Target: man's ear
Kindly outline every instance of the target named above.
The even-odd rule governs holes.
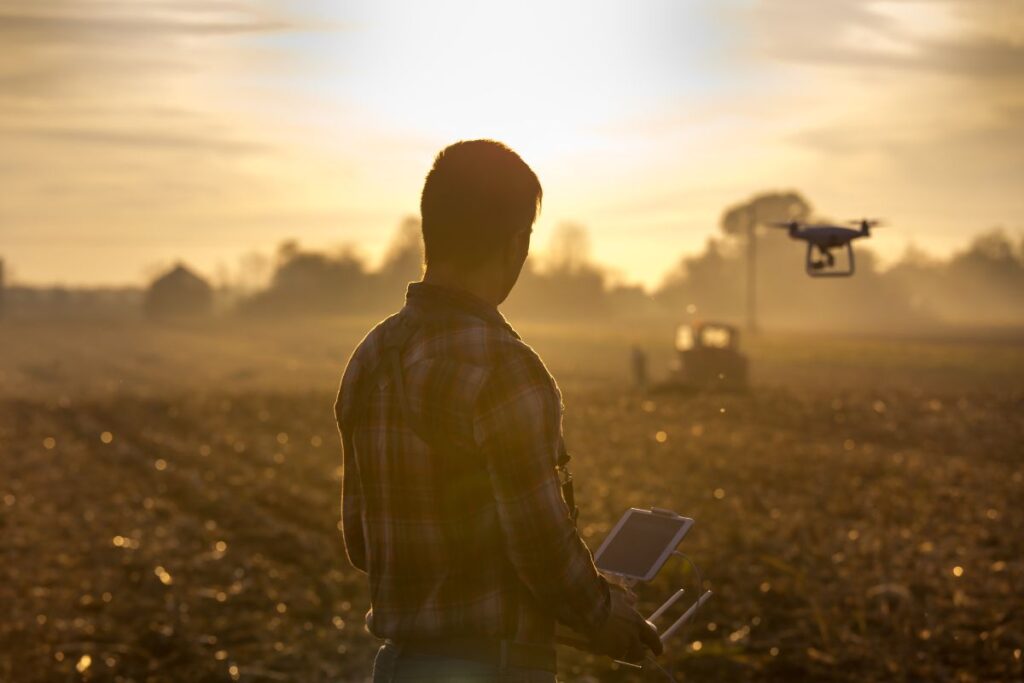
[[[513,243],[514,247],[513,251],[519,256],[524,259],[528,255],[532,230],[533,229],[527,229],[518,231],[513,236]]]

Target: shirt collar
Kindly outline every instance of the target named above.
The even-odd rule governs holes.
[[[446,313],[463,313],[501,326],[510,330],[514,335],[518,336],[495,306],[467,292],[421,281],[410,283],[407,289],[406,304],[414,306],[431,312]]]

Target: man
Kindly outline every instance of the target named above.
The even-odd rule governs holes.
[[[376,326],[357,347],[346,369],[335,408],[344,446],[343,531],[349,561],[369,576],[371,608],[366,617],[369,630],[386,641],[375,659],[374,680],[555,681],[554,637],[556,620],[583,634],[594,652],[639,662],[649,649],[662,650],[656,632],[632,607],[629,595],[600,576],[575,527],[575,514],[564,497],[558,469],[567,460],[561,438],[561,399],[558,387],[535,352],[522,341],[497,310],[516,283],[528,253],[532,228],[543,195],[537,177],[515,152],[492,140],[473,140],[452,144],[438,155],[422,189],[421,209],[426,268],[422,282],[409,284],[405,308]]]

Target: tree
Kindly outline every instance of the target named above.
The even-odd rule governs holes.
[[[562,223],[555,228],[551,236],[547,252],[547,270],[552,272],[575,273],[587,268],[590,264],[590,257],[591,253],[590,240],[585,228],[575,223]]]

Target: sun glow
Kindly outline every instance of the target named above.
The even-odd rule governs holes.
[[[608,2],[521,3],[494,4],[452,1],[426,3],[368,3],[345,16],[351,28],[318,49],[327,68],[318,68],[319,88],[370,123],[434,141],[486,137],[499,138],[539,162],[594,151],[615,150],[614,126],[661,107],[682,96],[713,87],[713,73],[702,72],[700,65],[717,36],[713,26],[695,4],[655,2],[640,12],[629,4]]]

